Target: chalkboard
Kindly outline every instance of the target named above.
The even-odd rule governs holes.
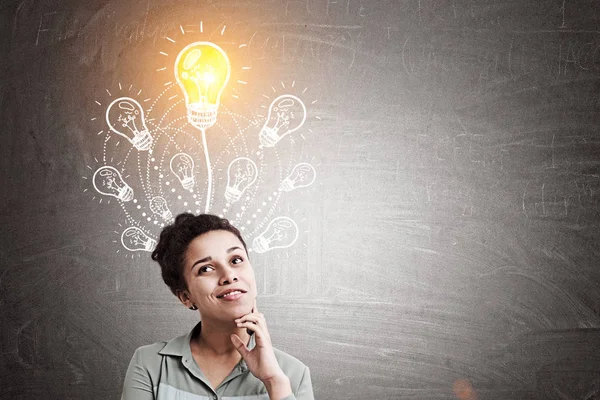
[[[162,226],[182,212],[221,214],[243,229],[257,277],[260,307],[267,317],[274,346],[301,359],[310,369],[317,399],[600,399],[600,6],[596,0],[529,0],[314,0],[96,1],[6,0],[0,6],[1,221],[0,318],[1,332],[0,399],[118,399],[128,363],[136,347],[187,333],[198,319],[170,293],[149,255]],[[182,83],[195,56],[176,63],[186,46],[199,46],[230,72],[217,76],[223,91],[200,95]],[[189,108],[193,96],[212,96],[217,110]]]

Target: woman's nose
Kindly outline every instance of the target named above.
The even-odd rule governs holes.
[[[232,268],[228,266],[224,268],[223,267],[223,272],[221,277],[220,280],[220,284],[223,285],[230,284],[237,281],[238,279],[236,274],[233,268]]]

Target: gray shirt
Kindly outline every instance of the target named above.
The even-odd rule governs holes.
[[[201,323],[199,323],[188,334],[177,337],[167,342],[159,342],[138,348],[134,354],[128,368],[124,383],[121,400],[259,400],[269,400],[265,385],[251,373],[243,359],[238,363],[218,387],[213,389],[193,358],[189,340],[200,333]],[[293,394],[282,400],[314,400],[309,368],[297,359],[278,349],[274,349],[276,358],[285,375],[290,379]],[[251,350],[255,345],[255,339],[253,334],[247,347]]]

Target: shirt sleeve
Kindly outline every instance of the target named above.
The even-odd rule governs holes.
[[[303,375],[298,387],[295,391],[295,395],[293,394],[281,400],[314,400],[314,397],[309,367],[305,367]]]
[[[151,380],[148,371],[144,366],[142,362],[139,350],[136,350],[130,362],[125,378],[122,391],[121,400],[154,400],[154,395]]]

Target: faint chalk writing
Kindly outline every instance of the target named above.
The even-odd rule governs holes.
[[[576,179],[565,177],[564,182],[561,178],[551,182],[527,182],[523,190],[521,208],[526,217],[531,218],[543,218],[563,220],[567,220],[577,223],[583,223],[585,216],[598,213],[598,197],[595,193],[600,189],[600,177],[583,177]]]

